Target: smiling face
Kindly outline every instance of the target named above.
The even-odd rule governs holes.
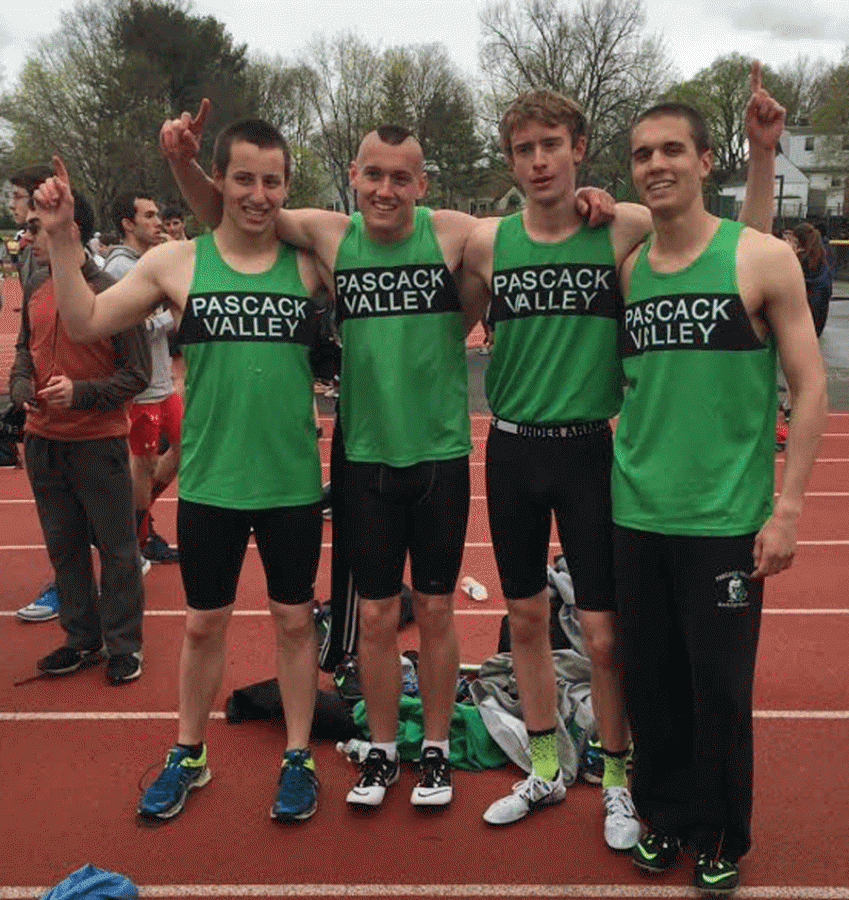
[[[226,171],[223,175],[216,171],[215,182],[222,193],[225,217],[241,231],[251,234],[262,234],[274,229],[273,217],[285,200],[287,195],[286,165],[284,151],[279,147],[260,147],[243,139],[232,142]]]
[[[349,182],[357,197],[357,207],[362,214],[367,233],[375,240],[382,242],[399,240],[406,236],[412,226],[415,203],[424,196],[427,188],[427,177],[424,172],[421,146],[411,136],[396,144],[387,143],[374,131],[363,139],[356,159],[349,167]]]
[[[634,126],[631,135],[631,169],[633,182],[640,197],[653,214],[665,215],[682,213],[694,204],[702,205],[702,185],[712,168],[713,156],[709,149],[698,150],[689,121],[684,115],[661,114],[643,119]]]
[[[585,154],[586,140],[582,135],[573,143],[572,135],[565,124],[550,126],[534,119],[513,129],[510,138],[510,152],[508,156],[515,178],[530,202],[545,205],[552,204],[574,194],[576,169]]]

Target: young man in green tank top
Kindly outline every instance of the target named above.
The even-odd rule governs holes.
[[[218,138],[214,152],[214,178],[223,199],[223,218],[214,232],[190,241],[167,242],[148,251],[117,284],[96,298],[81,278],[73,257],[72,205],[64,164],[55,157],[57,176],[44,184],[36,200],[50,240],[60,311],[70,335],[84,341],[142,322],[164,296],[178,328],[187,368],[177,520],[181,572],[188,605],[179,674],[179,723],[177,739],[158,778],[142,793],[137,812],[143,816],[167,820],[181,812],[189,792],[206,784],[210,776],[204,735],[213,703],[221,685],[226,656],[226,636],[249,534],[253,530],[265,572],[276,640],[276,667],[287,729],[287,744],[271,814],[277,820],[305,819],[315,812],[317,783],[308,744],[317,686],[317,651],[313,618],[313,587],[321,546],[321,473],[312,412],[313,382],[308,357],[319,317],[314,297],[323,291],[312,257],[281,244],[275,229],[275,215],[286,196],[290,168],[288,149],[278,131],[263,121],[251,120],[228,127]]]
[[[666,103],[640,115],[631,133],[632,181],[652,215],[653,237],[626,259],[621,276],[625,302],[623,362],[628,385],[614,441],[613,496],[617,592],[623,629],[625,687],[635,747],[634,800],[648,830],[631,853],[636,865],[655,874],[676,863],[683,842],[692,842],[696,848],[695,884],[704,894],[729,893],[738,885],[738,859],[749,850],[753,791],[752,690],[765,577],[787,568],[792,562],[803,498],[826,412],[825,380],[801,271],[791,249],[782,241],[707,213],[701,190],[713,164],[709,138],[702,115],[685,105]],[[794,409],[780,491],[773,506],[776,347],[793,392]]]
[[[373,746],[347,799],[351,804],[377,806],[400,772],[395,741],[401,681],[397,637],[399,597],[404,560],[410,554],[415,612],[421,639],[419,670],[425,728],[420,779],[410,798],[416,806],[442,805],[451,801],[448,732],[458,670],[458,648],[453,616],[453,592],[462,556],[469,500],[468,455],[470,449],[464,337],[477,320],[462,311],[453,279],[461,264],[465,243],[477,220],[457,211],[416,208],[428,188],[421,147],[409,130],[382,125],[364,138],[348,173],[359,211],[351,217],[322,210],[282,210],[279,216],[281,238],[314,251],[336,298],[343,345],[340,409],[346,456],[345,501],[350,558],[359,601],[358,657]],[[199,115],[168,122],[169,141],[187,151],[172,156],[172,168],[186,198],[203,220],[217,221],[219,202],[202,170],[191,161],[206,109],[203,103]]]
[[[501,118],[500,133],[503,152],[528,200],[522,211],[504,219],[484,219],[469,240],[464,259],[464,295],[478,298],[478,312],[486,310],[495,338],[487,378],[487,398],[494,415],[487,446],[487,497],[493,545],[508,609],[514,668],[529,736],[533,768],[530,776],[485,811],[484,820],[497,826],[516,821],[535,808],[563,800],[565,792],[555,741],[556,693],[548,626],[549,606],[546,571],[552,510],[575,587],[576,603],[591,663],[592,702],[603,755],[602,790],[605,841],[614,849],[630,849],[639,839],[639,825],[627,786],[628,724],[624,701],[613,575],[612,520],[610,506],[611,433],[608,423],[621,404],[622,375],[617,350],[617,327],[620,305],[616,273],[629,252],[650,230],[646,207],[621,202],[609,227],[588,230],[574,212],[575,172],[586,151],[586,118],[576,103],[551,91],[532,91],[518,97]],[[768,134],[748,115],[752,157],[744,216],[767,228],[771,219],[772,184],[770,160],[779,131]],[[752,106],[773,103],[754,82]]]

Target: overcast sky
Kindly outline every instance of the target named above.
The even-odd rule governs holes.
[[[485,0],[306,0],[298,5],[281,0],[193,0],[196,14],[210,14],[224,22],[237,43],[247,43],[249,51],[258,50],[292,59],[318,31],[329,35],[351,28],[370,43],[388,46],[442,41],[454,62],[471,76],[477,73],[478,11]],[[720,56],[735,51],[756,57],[775,67],[794,60],[799,54],[838,62],[849,43],[849,5],[843,0],[667,0],[646,0],[649,32],[663,34],[681,76],[690,77]],[[38,0],[30,4],[6,4],[0,15],[0,60],[5,73],[3,86],[10,87],[35,39],[49,34],[59,27],[58,11],[73,9],[73,0]]]

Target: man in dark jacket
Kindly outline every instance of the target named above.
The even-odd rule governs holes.
[[[128,409],[131,399],[148,385],[151,367],[149,347],[140,326],[110,338],[82,344],[71,341],[57,314],[46,234],[34,210],[26,216],[34,260],[44,268],[25,285],[20,332],[10,379],[10,399],[26,411],[24,457],[49,555],[55,570],[60,598],[60,622],[67,635],[65,644],[37,662],[40,671],[53,675],[67,674],[108,657],[106,676],[111,685],[133,680],[141,674],[143,589],[134,530],[132,494],[126,437],[129,429]],[[79,262],[85,278],[97,293],[114,281],[99,270],[83,248],[93,232],[93,210],[83,198],[76,194],[74,220],[80,233]],[[90,545],[92,536],[99,551],[101,570],[100,591],[95,583]]]

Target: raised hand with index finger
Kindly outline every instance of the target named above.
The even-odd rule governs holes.
[[[786,121],[786,109],[780,104],[763,88],[761,62],[754,60],[751,67],[750,78],[751,96],[745,108],[744,117],[746,136],[750,143],[767,150],[774,150],[778,143]]]
[[[56,153],[51,159],[56,174],[45,180],[33,193],[33,203],[43,228],[50,234],[54,234],[65,228],[74,226],[74,200],[71,191],[68,173],[62,158]]]
[[[197,158],[204,124],[210,108],[210,101],[205,98],[201,102],[197,112],[194,117],[188,112],[183,112],[178,118],[165,121],[161,128],[159,137],[160,149],[165,157],[176,162],[190,162]]]

